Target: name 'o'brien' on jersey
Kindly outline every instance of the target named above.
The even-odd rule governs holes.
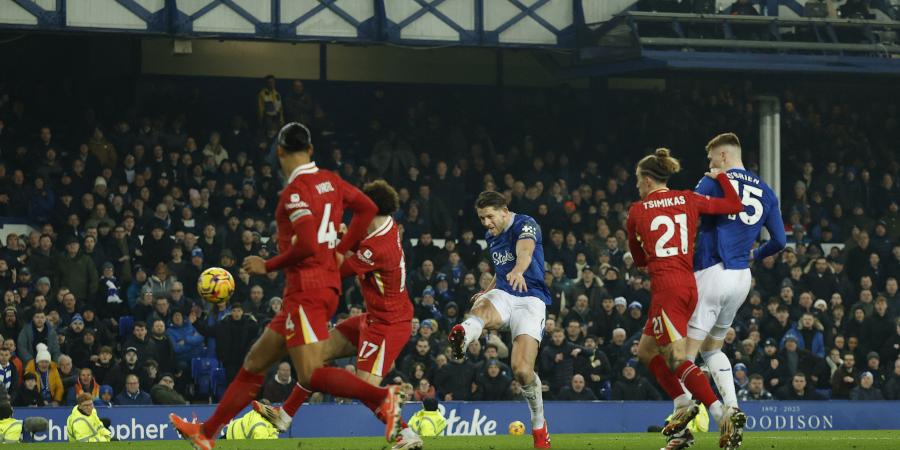
[[[774,254],[783,248],[786,240],[783,221],[780,211],[778,199],[770,187],[751,171],[741,168],[736,168],[726,171],[730,183],[740,198],[743,205],[743,211],[737,214],[702,217],[695,251],[694,270],[698,271],[722,263],[725,269],[734,270],[749,268],[751,250],[764,225],[770,235],[770,240],[754,252],[754,258],[758,260]],[[723,192],[719,184],[705,176],[698,184],[694,191],[700,194],[715,197],[721,197]]]
[[[548,289],[544,281],[544,256],[541,231],[539,226],[533,218],[526,215],[511,213],[512,217],[507,228],[497,236],[493,236],[490,232],[486,232],[485,238],[487,242],[492,261],[495,268],[497,288],[517,297],[535,297],[547,304],[551,304],[551,297]],[[521,239],[530,239],[535,241],[535,248],[532,254],[532,260],[523,275],[527,288],[527,292],[520,292],[513,289],[508,282],[506,277],[516,265],[517,258],[516,251],[516,243]]]

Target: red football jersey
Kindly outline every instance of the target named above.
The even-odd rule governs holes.
[[[281,255],[288,252],[294,239],[304,239],[313,240],[315,250],[314,254],[284,268],[285,276],[285,297],[292,292],[320,288],[332,288],[340,292],[341,281],[335,258],[335,248],[339,241],[337,232],[343,217],[344,207],[353,196],[362,195],[360,191],[330,171],[320,169],[312,162],[296,168],[289,177],[287,185],[280,195],[275,216],[277,226],[278,250]],[[316,231],[314,235],[296,236],[294,227],[304,221],[312,221]]]
[[[406,286],[406,271],[404,255],[397,226],[393,219],[389,218],[380,227],[363,239],[356,253],[346,259],[341,270],[342,274],[347,275],[351,272],[357,274],[360,278],[366,309],[370,316],[382,322],[408,322],[413,317],[413,309]]]
[[[663,288],[687,284],[695,284],[693,273],[693,259],[694,245],[700,214],[731,214],[740,212],[743,206],[725,174],[718,174],[717,179],[725,194],[724,198],[714,198],[698,194],[692,191],[663,189],[652,192],[645,198],[632,204],[626,224],[630,250],[637,266],[647,266],[651,277],[653,288]]]

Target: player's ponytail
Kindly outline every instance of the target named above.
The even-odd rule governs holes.
[[[666,182],[673,174],[678,173],[681,169],[680,163],[676,158],[672,157],[669,149],[665,148],[657,148],[653,155],[649,155],[643,158],[638,164],[638,173],[643,176],[648,176],[662,183]]]

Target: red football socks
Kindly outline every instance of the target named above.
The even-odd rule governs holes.
[[[252,401],[256,397],[264,379],[263,374],[253,374],[241,368],[236,376],[227,389],[221,401],[217,406],[213,414],[203,425],[203,433],[208,438],[212,438],[216,437],[223,426]]]
[[[386,423],[384,416],[380,410],[381,402],[377,402],[363,401],[363,405],[364,404],[373,412],[377,419],[381,421],[382,423]],[[407,428],[408,426],[407,422],[401,418],[401,429]]]
[[[302,404],[312,392],[297,383],[288,397],[283,404],[282,408],[289,416],[293,417]]]
[[[388,394],[387,389],[374,386],[364,381],[355,375],[341,368],[329,367],[324,367],[315,370],[310,379],[310,387],[315,391],[325,392],[337,397],[350,398],[377,403],[380,404]]]
[[[664,359],[661,355],[656,355],[650,362],[648,366],[649,369],[656,379],[659,384],[671,399],[675,399],[679,396],[684,394],[684,389],[676,376],[672,372],[667,365]]]
[[[707,378],[703,373],[700,368],[690,361],[685,361],[680,365],[676,371],[676,375],[695,398],[700,400],[707,408],[718,400]]]

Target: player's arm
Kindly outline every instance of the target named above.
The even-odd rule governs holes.
[[[693,198],[696,202],[698,210],[701,214],[713,215],[736,214],[743,210],[743,205],[725,173],[720,172],[714,176],[725,196],[721,198],[715,198],[694,193]],[[713,176],[710,172],[707,176]]]
[[[348,251],[355,249],[360,242],[365,236],[368,227],[378,211],[377,207],[371,199],[354,186],[342,180],[339,180],[339,188],[342,194],[344,208],[349,209],[353,214],[352,218],[347,231],[343,236],[335,251],[340,254],[344,254]]]
[[[721,194],[717,188],[717,183],[712,179],[704,175],[698,183],[694,190],[697,194],[714,197],[721,197]]]
[[[317,233],[314,217],[307,204],[302,201],[287,203],[284,207],[291,221],[292,232],[297,239],[293,239],[288,250],[269,259],[265,260],[257,256],[248,256],[243,263],[243,268],[252,274],[263,274],[282,269],[289,266],[294,265],[315,254],[317,244],[314,239]]]
[[[353,253],[344,260],[340,267],[340,272],[341,278],[345,278],[353,276],[362,275],[373,271],[377,268],[374,254],[371,248],[365,245],[361,244],[357,252]]]
[[[782,250],[786,244],[786,237],[784,225],[777,199],[776,199],[773,206],[769,209],[765,224],[765,228],[769,231],[770,239],[760,247],[751,251],[751,257],[755,260],[759,260],[775,254]]]
[[[646,267],[647,265],[646,255],[641,245],[636,229],[633,210],[629,215],[626,223],[626,227],[628,239],[628,246],[635,264],[638,267]]]
[[[526,292],[528,288],[524,278],[524,274],[532,262],[532,257],[541,232],[539,226],[532,218],[520,224],[521,225],[517,231],[516,252],[516,263],[512,270],[506,276],[507,281],[514,290],[520,292]]]
[[[517,241],[516,246],[516,263],[513,269],[508,273],[506,278],[510,285],[515,291],[522,292],[527,292],[527,286],[524,277],[524,272],[529,268],[536,245],[536,241],[526,238],[522,238]]]

